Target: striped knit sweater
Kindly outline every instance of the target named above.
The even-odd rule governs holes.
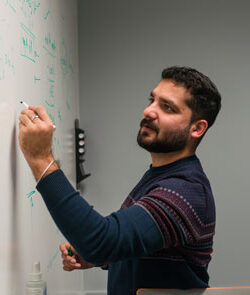
[[[213,196],[209,182],[196,155],[194,155],[164,166],[156,167],[151,166],[123,203],[121,209],[105,217],[102,216],[79,195],[70,184],[61,170],[55,171],[43,179],[37,186],[55,222],[68,241],[73,245],[83,259],[91,263],[100,264],[108,263],[108,295],[135,295],[138,288],[203,288],[208,287],[209,276],[206,268],[211,258],[213,237],[215,228],[215,208]]]
[[[164,244],[163,249],[150,256],[172,260],[185,261],[203,267],[207,266],[211,258],[213,238],[215,227],[215,209],[213,196],[209,182],[202,169],[200,162],[196,156],[193,156],[162,167],[150,168],[124,202],[122,206],[122,209],[135,205],[141,206],[144,210],[146,210],[160,230]]]

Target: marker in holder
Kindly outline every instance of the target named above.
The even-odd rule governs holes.
[[[80,187],[80,182],[91,175],[90,173],[86,174],[83,166],[85,150],[85,134],[84,130],[80,129],[79,126],[79,120],[77,119],[75,119],[75,140],[76,166],[76,188],[79,189]]]

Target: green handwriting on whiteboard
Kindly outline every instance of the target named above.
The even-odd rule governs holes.
[[[14,4],[12,0],[6,0],[6,7],[8,5],[13,11],[14,12],[16,13],[16,7],[15,9]]]
[[[61,111],[58,111],[58,117],[61,122],[62,120]]]
[[[66,103],[68,111],[70,111],[71,108],[69,102],[67,101]]]
[[[55,55],[56,49],[55,40],[52,40],[51,35],[50,37],[50,33],[47,33],[45,36],[44,40],[45,44],[44,43],[43,47],[51,57],[55,58],[56,57]]]
[[[60,56],[60,60],[61,70],[64,77],[69,74],[74,74],[74,69],[71,63],[71,60],[70,55],[68,51],[67,47],[64,41],[62,41],[60,45],[59,52]]]
[[[32,191],[26,195],[28,197],[26,198],[30,198],[33,194],[35,194],[36,191],[34,190]]]
[[[34,81],[36,84],[36,81],[40,81],[41,79],[36,77],[34,74]]]
[[[23,35],[21,41],[21,51],[20,55],[30,60],[35,63],[37,61],[34,59],[40,56],[37,53],[37,52],[34,47],[35,38],[36,38],[32,31],[25,25],[22,23],[20,23],[20,25],[23,31]]]
[[[47,20],[49,13],[50,15],[50,10],[48,10],[48,12],[42,17],[46,20]]]
[[[6,76],[6,74],[11,73],[15,74],[15,69],[14,64],[11,57],[7,54],[3,53],[5,54],[0,55],[0,80],[4,80]]]
[[[45,50],[51,57],[55,58],[56,56],[51,53],[48,49],[48,47],[47,49],[44,45],[43,48],[44,50],[45,48]]]
[[[54,85],[50,85],[50,98],[54,98]]]
[[[34,207],[33,199],[32,196],[37,192],[34,190],[32,191],[26,195],[28,199],[29,197],[30,199],[30,204],[31,208]]]
[[[40,2],[37,0],[19,0],[20,4],[20,8],[23,13],[25,17],[29,17],[35,14],[37,10],[40,6]]]
[[[55,104],[51,103],[49,103],[46,99],[45,102],[48,106],[53,107],[55,107]]]
[[[48,65],[47,67],[49,75],[55,76],[53,75],[55,75],[55,71],[53,66]]]
[[[35,63],[35,60],[24,54],[19,54],[22,56],[30,60]]]
[[[47,71],[48,69],[47,74],[47,78],[48,82],[53,83],[55,83],[55,71],[54,66],[50,65],[47,65]]]
[[[35,36],[32,32],[27,26],[22,23],[20,23],[20,25],[23,31],[27,34],[34,40],[35,38]]]

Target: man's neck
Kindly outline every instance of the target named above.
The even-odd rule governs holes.
[[[167,153],[151,153],[152,163],[152,167],[157,167],[169,164],[178,160],[194,155],[195,151],[189,152],[191,151],[184,150],[183,151]]]

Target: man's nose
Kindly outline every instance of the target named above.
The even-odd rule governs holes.
[[[147,118],[151,118],[149,119],[153,120],[157,118],[157,112],[156,107],[152,104],[148,106],[144,109],[143,116],[143,117]]]

